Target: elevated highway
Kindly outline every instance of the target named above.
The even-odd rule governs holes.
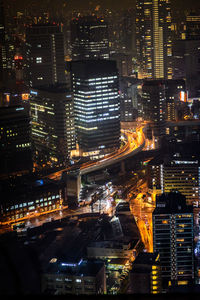
[[[126,141],[125,145],[121,148],[115,151],[108,155],[104,158],[97,161],[84,163],[79,167],[80,171],[80,175],[84,175],[94,171],[97,171],[117,163],[121,162],[127,158],[133,156],[142,151],[145,146],[145,136],[143,130],[144,132],[145,125],[143,125],[136,128],[136,132],[133,132],[129,130],[124,130],[123,134],[124,134]],[[51,179],[55,179],[59,180],[61,177],[63,172],[73,170],[77,167],[75,166],[71,166],[48,175],[47,177]]]
[[[128,131],[124,132],[127,138],[127,142],[125,146],[114,153],[105,158],[93,163],[89,163],[83,164],[80,168],[80,175],[84,175],[94,171],[96,171],[107,167],[120,162],[129,157],[133,156],[138,153],[144,148],[145,144],[145,137],[143,131],[143,127],[142,127],[138,129],[137,128],[136,133],[135,133]]]

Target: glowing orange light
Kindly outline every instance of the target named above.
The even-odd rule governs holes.
[[[15,55],[14,58],[14,60],[22,60],[24,58],[20,55]]]
[[[28,100],[29,98],[29,94],[27,93],[23,94],[22,95],[22,100]]]
[[[6,97],[6,102],[8,102],[9,104],[10,100],[10,95],[7,94]]]

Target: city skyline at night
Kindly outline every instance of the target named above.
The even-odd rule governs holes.
[[[200,142],[200,3],[195,0],[87,0],[29,0],[0,0],[0,246],[1,275],[0,280],[0,295],[83,296],[113,296],[138,297],[186,295],[200,292],[200,160],[199,156]]]

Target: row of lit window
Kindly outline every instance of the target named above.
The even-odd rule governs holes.
[[[28,207],[34,204],[34,201],[31,201],[31,202],[19,204],[20,205],[11,206],[10,208],[11,210],[24,207],[28,206]],[[51,200],[60,198],[59,193],[58,195],[54,195],[50,197],[46,198],[42,198],[39,200],[35,200],[35,203],[41,203],[48,200]],[[48,203],[46,202],[45,202],[46,204]],[[49,204],[51,204],[50,201]],[[7,209],[8,211],[8,208]]]

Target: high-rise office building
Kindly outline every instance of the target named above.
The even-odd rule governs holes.
[[[172,50],[173,54],[173,78],[176,79],[185,78],[186,82],[186,86],[189,98],[196,98],[200,96],[200,86],[198,78],[199,77],[200,59],[200,55],[199,51],[200,45],[200,16],[196,13],[191,13],[186,16],[186,31],[184,39],[179,39],[174,41]]]
[[[74,97],[74,104],[75,126],[77,141],[81,149],[86,155],[95,158],[110,152],[119,147],[120,129],[120,114],[119,93],[118,72],[116,66],[116,62],[104,60],[89,60],[87,61],[82,61],[72,62],[71,66],[72,86]]]
[[[192,12],[186,16],[186,39],[199,40],[200,40],[200,15],[199,15],[196,13]]]
[[[152,133],[155,138],[155,146],[157,143],[159,147],[159,139],[169,133],[166,128],[166,121],[173,121],[178,120],[179,112],[180,107],[183,102],[184,105],[187,100],[187,95],[185,85],[185,81],[180,79],[176,80],[169,79],[167,80],[143,80],[140,105],[141,103],[141,110],[140,115],[146,120],[151,121]]]
[[[199,51],[200,45],[200,39],[196,39],[196,37],[193,41],[192,36],[192,34],[189,39],[175,41],[173,45],[173,77],[174,79],[178,79],[185,78],[186,82],[186,87],[189,99],[190,98],[198,98],[200,94],[200,86],[198,78],[199,74],[200,62],[200,55]]]
[[[72,60],[78,60],[99,59],[109,59],[109,52],[108,29],[108,25],[104,19],[93,16],[88,16],[86,17],[80,17],[75,19],[71,21],[71,34],[72,56]]]
[[[12,106],[8,107],[0,107],[0,137],[1,141],[0,148],[0,154],[1,158],[0,163],[0,175],[2,178],[6,178],[10,176],[14,176],[18,174],[28,173],[32,171],[33,164],[32,163],[32,154],[31,131],[30,116],[24,107],[20,106]]]
[[[170,0],[137,0],[136,7],[136,38],[137,56],[140,67],[139,75],[144,78],[162,79],[160,78],[171,79],[172,77],[172,68],[170,59],[172,55],[171,24],[171,17]]]
[[[73,104],[72,95],[66,89],[61,86],[54,86],[50,87],[48,86],[37,89],[30,90],[30,101],[32,121],[32,137],[35,150],[35,158],[38,164],[41,164],[41,159],[45,163],[57,166],[66,165],[69,161],[70,153],[75,147],[75,134],[74,125]]]
[[[156,207],[153,213],[153,248],[154,252],[158,252],[160,255],[161,270],[163,291],[166,291],[168,287],[175,284],[182,285],[187,285],[193,281],[194,277],[194,257],[193,234],[193,210],[192,206],[187,206],[185,198],[181,193],[175,191],[167,194],[163,194],[156,199]]]
[[[138,87],[140,83],[140,81],[135,78],[131,77],[121,77],[120,80],[120,118],[122,122],[129,122],[133,121],[137,118],[138,114]]]
[[[166,125],[166,139],[169,143],[173,143],[175,145],[182,143],[200,142],[200,120],[182,120],[184,121],[172,122],[167,122]]]
[[[65,77],[64,60],[64,45],[62,27],[58,25],[44,24],[40,24],[36,25],[34,24],[27,28],[26,32],[27,54],[26,52],[27,62],[27,75],[30,87],[36,87],[44,85],[49,85],[59,83],[65,83],[66,81]]]
[[[152,137],[154,137],[155,145],[156,147],[160,147],[162,137],[165,135],[165,130],[166,108],[165,85],[163,81],[157,80],[147,80],[143,82],[142,89],[142,99],[141,99],[143,110],[143,115],[144,119],[149,121],[152,123],[148,126],[150,126],[152,131]]]
[[[164,81],[165,87],[166,108],[166,120],[169,121],[173,121],[178,119],[178,109],[181,103],[187,101],[187,96],[185,84],[185,81],[181,79],[177,80],[166,80]]]
[[[166,193],[171,191],[171,190],[175,189],[182,193],[186,198],[187,204],[198,206],[199,204],[199,163],[197,158],[192,156],[186,157],[180,156],[180,154],[175,154],[175,156],[168,159],[161,165],[161,190]]]

